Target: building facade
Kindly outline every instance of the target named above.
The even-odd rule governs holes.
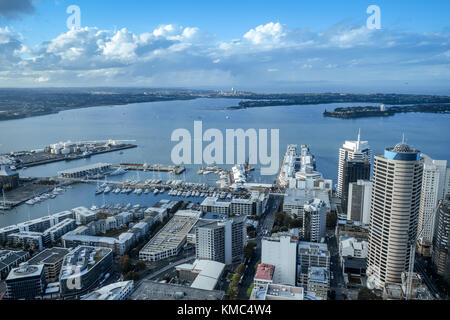
[[[349,184],[348,200],[347,211],[347,220],[355,221],[360,222],[368,226],[370,222],[370,213],[372,190],[372,182],[367,180],[359,180]]]
[[[241,261],[246,244],[246,237],[247,239],[245,220],[245,216],[238,216],[231,219],[212,221],[207,224],[202,224],[195,228],[196,250],[196,258],[215,261],[228,264]]]
[[[6,294],[5,298],[9,300],[30,299],[34,299],[42,296],[46,286],[44,267],[43,265],[36,266],[27,264],[25,261],[18,268],[12,269],[5,281],[6,285]]]
[[[262,243],[261,263],[273,265],[275,267],[273,279],[273,282],[279,284],[285,284],[295,286],[296,282],[296,268],[297,246],[298,241],[297,238],[285,233],[278,233],[278,234],[263,238]]]
[[[422,188],[420,208],[418,227],[418,235],[420,234],[421,241],[431,244],[433,237],[435,219],[430,218],[435,214],[439,201],[444,199],[446,194],[450,191],[446,186],[447,174],[450,174],[450,168],[447,168],[447,160],[435,160],[424,154],[421,155],[424,160],[424,166]]]
[[[349,184],[356,182],[359,180],[370,180],[370,163],[368,159],[365,159],[362,155],[363,159],[354,159],[345,161],[343,171],[343,176],[342,195],[341,200],[342,208],[346,209],[348,204],[349,192]],[[356,156],[356,153],[353,155]]]
[[[347,160],[351,160],[354,159],[355,152],[356,153],[362,154],[366,160],[371,161],[372,153],[368,141],[360,141],[360,133],[358,133],[358,137],[357,141],[346,141],[339,150],[338,175],[337,191],[337,195],[342,198],[343,189],[344,185],[344,166]]]
[[[401,283],[401,273],[408,269],[410,256],[410,246],[415,245],[420,203],[423,169],[423,163],[420,159],[420,152],[404,143],[399,143],[393,148],[387,148],[383,155],[375,155],[374,168],[373,187],[371,205],[369,240],[367,265],[368,287],[383,288],[386,283]]]
[[[446,200],[442,201],[437,212],[433,242],[433,247],[432,260],[434,268],[439,275],[443,277],[450,284],[450,195],[447,195]]]

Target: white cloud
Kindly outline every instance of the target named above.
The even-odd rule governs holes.
[[[275,23],[271,22],[264,25],[260,25],[253,29],[247,32],[243,37],[248,40],[252,43],[257,45],[262,44],[274,44],[279,43],[286,34],[283,27],[279,22]]]
[[[131,83],[143,85],[190,86],[246,86],[253,83],[254,87],[302,83],[306,81],[345,81],[352,83],[367,79],[380,81],[417,78],[425,81],[443,81],[450,78],[450,35],[446,33],[409,33],[392,30],[368,30],[364,27],[340,25],[316,32],[305,29],[290,29],[278,22],[270,22],[255,27],[243,33],[241,38],[228,41],[223,41],[196,27],[184,27],[168,24],[138,35],[125,28],[114,32],[91,27],[68,31],[35,48],[27,46],[23,37],[7,28],[0,28],[0,85],[25,84],[29,81],[51,85],[94,85],[101,83],[108,85],[127,85]]]

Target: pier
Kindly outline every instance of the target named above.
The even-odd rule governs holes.
[[[64,161],[70,161],[89,157],[95,155],[138,147],[134,144],[117,143],[119,142],[111,140],[107,142],[99,142],[61,143],[61,147],[54,147],[50,146],[40,150],[14,152],[2,156],[9,158],[12,165],[18,169],[42,165],[55,162]]]
[[[123,163],[125,164],[120,164],[120,167],[125,170],[130,171],[134,171],[155,172],[167,172],[172,173],[178,175],[182,174],[186,169],[182,166],[174,165],[150,164],[145,163],[143,164],[137,164]]]

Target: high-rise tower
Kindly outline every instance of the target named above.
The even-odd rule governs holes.
[[[448,178],[447,175],[450,175],[450,168],[447,168],[447,160],[435,160],[424,154],[421,155],[424,160],[424,167],[422,189],[420,209],[418,228],[418,233],[422,231],[420,239],[430,244],[433,238],[434,224],[435,220],[430,218],[435,212],[440,200],[444,200],[446,195],[450,190],[448,190],[447,182]]]
[[[450,195],[447,195],[446,200],[441,202],[437,211],[434,236],[433,239],[433,250],[432,259],[433,265],[437,273],[443,277],[450,284]]]
[[[344,167],[347,160],[352,160],[357,159],[364,160],[368,160],[370,164],[372,153],[368,141],[361,141],[360,136],[360,132],[358,132],[358,139],[355,141],[346,141],[343,145],[339,150],[338,176],[337,189],[337,195],[342,198],[343,191],[344,187]]]
[[[393,148],[387,148],[382,155],[375,155],[374,162],[373,185],[370,215],[370,227],[367,265],[368,287],[383,288],[386,283],[401,283],[401,273],[408,270],[410,254],[410,246],[416,242],[416,236],[418,221],[423,170],[423,161],[420,157],[420,151],[414,149],[403,142],[398,144]]]

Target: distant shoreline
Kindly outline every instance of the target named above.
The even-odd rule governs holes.
[[[340,108],[336,108],[334,111],[330,112],[326,110],[323,112],[324,117],[330,117],[344,119],[366,118],[371,117],[387,117],[392,116],[398,113],[427,113],[446,114],[450,114],[450,104],[426,104],[422,105],[402,106],[396,106],[388,107],[382,110],[378,107],[369,106],[363,107],[359,106],[355,107]]]
[[[366,109],[360,112],[356,109],[352,110],[338,108],[331,112],[326,112],[323,116],[341,118],[350,118],[376,116],[388,116],[400,112],[422,112],[449,113],[450,96],[399,94],[376,94],[314,93],[294,94],[262,94],[247,92],[225,92],[177,89],[138,89],[112,88],[100,90],[94,88],[73,90],[67,88],[65,89],[40,90],[34,89],[0,89],[0,121],[13,120],[59,113],[61,111],[93,107],[123,105],[152,102],[192,100],[201,98],[218,99],[241,99],[237,106],[224,107],[225,110],[234,110],[252,108],[280,106],[355,103],[385,104],[395,106],[389,108],[384,113],[376,112],[377,107],[359,107]]]

